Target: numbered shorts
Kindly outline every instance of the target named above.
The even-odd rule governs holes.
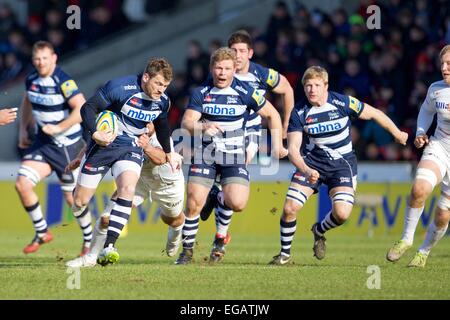
[[[80,166],[81,170],[78,180],[78,184],[84,187],[95,189],[103,178],[106,173],[111,169],[112,175],[116,178],[122,173],[126,171],[134,171],[139,177],[143,161],[143,152],[141,147],[129,145],[117,144],[113,143],[105,148],[93,143],[86,153]]]
[[[241,184],[249,187],[249,173],[247,169],[245,164],[228,165],[210,164],[204,164],[192,164],[189,169],[188,182],[192,182],[206,186],[207,188],[211,188],[215,180],[217,175],[220,175],[220,182],[222,186],[227,184],[234,183]]]

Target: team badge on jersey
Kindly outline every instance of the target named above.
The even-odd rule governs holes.
[[[74,80],[68,80],[61,84],[61,89],[64,96],[66,98],[70,97],[74,92],[78,90],[78,88]]]
[[[269,73],[266,82],[270,87],[274,87],[277,84],[278,80],[278,74],[275,70],[271,69],[269,69]]]
[[[265,99],[262,93],[258,90],[254,90],[252,96],[252,97],[256,102],[259,107],[265,103]]]
[[[349,108],[355,111],[355,112],[359,114],[362,108],[362,103],[357,99],[351,96],[349,96]]]

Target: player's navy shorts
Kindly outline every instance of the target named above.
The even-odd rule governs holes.
[[[51,168],[57,175],[62,184],[72,184],[75,182],[75,178],[72,172],[65,172],[66,167],[78,154],[85,144],[81,139],[71,145],[61,147],[51,143],[43,143],[38,140],[36,140],[30,148],[26,149],[23,153],[22,161],[36,161],[49,164]]]
[[[320,185],[323,184],[327,185],[329,190],[333,189],[333,188],[342,186],[349,187],[356,189],[357,164],[357,160],[354,154],[347,155],[340,159],[332,160],[328,158],[320,158],[311,154],[307,154],[303,159],[308,166],[318,171],[320,175],[319,179],[315,184],[311,184],[306,178],[305,175],[297,170],[293,175],[291,181],[298,184],[312,188],[316,194]]]
[[[233,183],[249,186],[249,173],[247,169],[245,164],[225,165],[215,164],[217,163],[209,164],[203,163],[201,164],[192,164],[189,169],[188,178],[188,182],[192,182],[201,184],[209,188],[211,188],[215,180],[217,175],[220,175],[220,181],[222,185]]]
[[[105,147],[100,146],[93,141],[85,155],[85,159],[81,168],[81,173],[89,175],[105,175],[108,171],[116,162],[123,161],[130,161],[135,163],[140,167],[142,167],[144,157],[142,148],[136,145],[126,145],[113,142],[109,145]]]

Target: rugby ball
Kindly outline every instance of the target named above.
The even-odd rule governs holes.
[[[99,131],[105,131],[109,129],[112,130],[113,134],[117,136],[118,130],[118,120],[117,115],[113,112],[108,110],[104,110],[97,116],[96,123],[96,130]]]

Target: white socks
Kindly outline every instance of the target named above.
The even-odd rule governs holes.
[[[419,250],[419,252],[428,255],[432,248],[445,234],[447,230],[448,226],[448,223],[444,228],[440,229],[437,229],[437,225],[436,227],[434,220],[429,226],[427,229],[427,233],[424,241],[422,245]]]
[[[412,244],[414,239],[414,235],[418,222],[423,211],[424,207],[416,208],[412,208],[409,206],[407,206],[405,217],[403,234],[402,236],[402,240],[403,240],[409,244]]]

